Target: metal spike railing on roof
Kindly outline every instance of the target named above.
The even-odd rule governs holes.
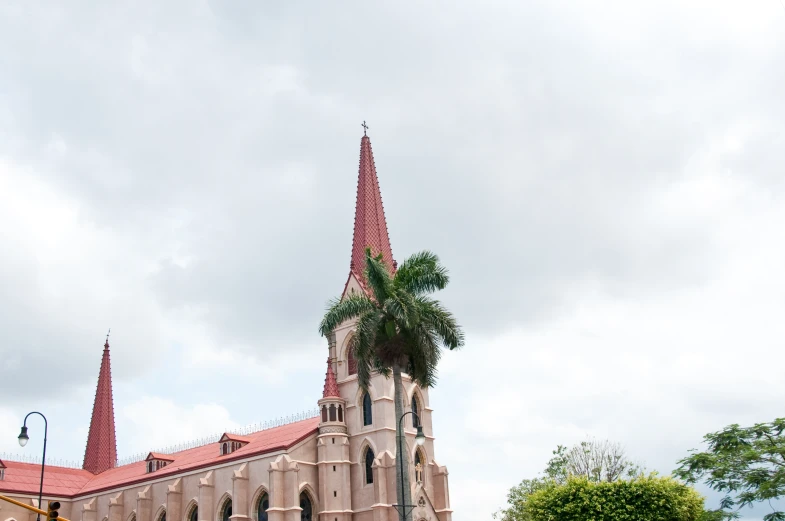
[[[3,452],[4,453],[0,453],[0,460],[10,461],[22,463],[36,464],[41,465],[41,456],[38,456],[30,454],[23,454]],[[79,469],[82,468],[82,463],[56,458],[49,457],[46,461],[47,466]]]
[[[224,433],[240,435],[246,435],[316,417],[320,414],[319,407],[284,417],[280,417],[272,420],[262,421],[239,428],[229,430],[225,430],[221,433],[211,435],[197,439],[159,449],[133,455],[117,460],[116,466],[120,466],[138,462],[144,460],[149,452],[155,452],[165,454],[171,454],[199,447],[217,442]]]

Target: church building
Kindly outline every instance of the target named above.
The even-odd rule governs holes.
[[[48,500],[61,501],[60,516],[75,521],[397,521],[396,458],[408,458],[412,491],[413,521],[451,521],[447,468],[436,462],[429,393],[403,375],[408,408],[419,416],[408,415],[404,421],[406,444],[402,455],[397,454],[393,380],[374,373],[367,393],[359,387],[350,343],[354,330],[354,321],[339,326],[328,339],[328,356],[322,397],[314,397],[319,412],[316,416],[240,434],[228,432],[210,442],[164,453],[151,452],[143,460],[119,466],[117,459],[109,341],[104,346],[93,410],[82,469],[46,465],[43,488],[44,510]],[[361,143],[353,241],[350,268],[342,294],[366,291],[363,272],[365,247],[381,254],[395,268],[370,140],[365,134]],[[41,465],[4,460],[0,462],[0,494],[37,507]],[[0,521],[35,521],[36,514],[5,501],[0,501]],[[419,421],[427,438],[422,446],[414,443]]]

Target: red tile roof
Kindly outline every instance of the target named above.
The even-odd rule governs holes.
[[[336,378],[332,368],[332,365],[328,356],[327,363],[327,369],[325,381],[323,394],[323,398],[334,397],[340,397],[340,393],[338,387]]]
[[[98,474],[115,466],[117,457],[111,375],[108,335],[107,337],[100,369],[87,444],[84,459],[83,468],[93,473]]]
[[[46,466],[44,477],[44,495],[60,497],[67,497],[79,492],[95,475],[85,470],[51,466]],[[23,463],[5,460],[5,477],[0,483],[0,492],[10,492],[38,494],[40,484],[41,468],[40,464]]]
[[[353,241],[350,269],[360,281],[364,282],[365,258],[365,249],[370,247],[373,255],[382,254],[384,262],[392,271],[396,267],[391,248],[378,180],[370,140],[366,134],[361,141],[361,146]]]
[[[170,464],[152,473],[146,473],[146,462],[142,461],[110,469],[96,475],[84,470],[49,466],[45,468],[44,495],[63,497],[74,497],[143,482],[149,479],[157,479],[163,476],[175,476],[181,473],[231,461],[240,460],[267,453],[289,448],[317,432],[319,417],[305,420],[257,432],[244,437],[249,440],[248,444],[228,455],[221,456],[218,442],[171,454],[158,456],[172,459]],[[0,482],[0,492],[38,493],[41,465],[5,461],[7,466],[5,479]]]
[[[218,442],[171,454],[175,459],[165,467],[153,473],[157,478],[216,464],[289,448],[296,443],[315,433],[318,425],[318,417],[247,435],[251,442],[229,455],[221,457]],[[148,479],[144,462],[139,462],[108,470],[96,476],[80,492],[88,493],[138,482]]]

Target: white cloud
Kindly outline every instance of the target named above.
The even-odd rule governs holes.
[[[145,453],[152,450],[161,449],[241,427],[238,423],[232,420],[230,413],[224,406],[214,403],[207,403],[183,406],[171,399],[154,396],[140,396],[135,401],[120,408],[117,418],[117,430],[122,433],[123,446],[118,448],[121,457],[130,454]]]
[[[704,284],[656,294],[608,295],[602,283],[587,283],[570,291],[571,311],[535,325],[490,337],[470,337],[466,350],[446,355],[442,371],[442,385],[431,394],[438,397],[437,419],[440,459],[449,462],[452,475],[485,476],[483,497],[502,506],[508,487],[541,471],[557,444],[572,445],[588,435],[623,442],[630,456],[663,473],[670,473],[688,449],[700,446],[702,436],[731,423],[749,424],[777,417],[785,397],[779,372],[766,368],[782,366],[785,360],[780,344],[785,335],[785,272],[785,244],[775,239],[785,218],[785,198],[756,185],[753,180],[705,169],[652,197],[652,207],[664,222],[704,226],[716,239],[711,278]],[[469,520],[489,515],[488,504],[478,504],[462,483],[464,494],[453,494],[454,508]]]
[[[360,122],[368,119],[396,258],[426,247],[437,251],[451,270],[454,282],[442,298],[467,328],[469,344],[463,352],[445,355],[439,387],[433,391],[438,461],[449,466],[456,521],[487,519],[503,502],[505,489],[542,469],[554,447],[592,434],[624,442],[633,456],[665,471],[706,433],[729,423],[771,419],[782,399],[780,367],[785,261],[780,223],[785,222],[783,157],[785,14],[776,0],[740,7],[737,1],[637,4],[622,1],[526,3],[501,1],[419,6],[364,4],[340,12],[323,5],[308,12],[250,4],[172,2],[146,10],[58,9],[0,5],[0,60],[9,69],[0,100],[0,393],[8,403],[0,419],[14,424],[0,448],[16,444],[17,412],[39,407],[52,417],[51,453],[81,459],[104,331],[112,326],[112,359],[121,456],[250,422],[313,407],[322,382],[325,343],[315,331],[324,302],[342,288],[348,265]],[[63,376],[42,387],[29,384],[30,369]]]

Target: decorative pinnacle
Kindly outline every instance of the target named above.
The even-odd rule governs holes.
[[[338,387],[335,375],[332,368],[332,364],[330,363],[330,359],[328,356],[327,363],[327,369],[324,387],[323,398],[334,397],[340,397],[340,393]]]

